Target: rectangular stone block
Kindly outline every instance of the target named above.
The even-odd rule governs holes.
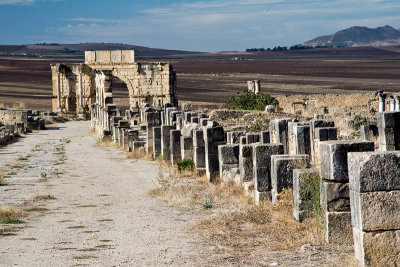
[[[206,128],[204,130],[204,139],[205,143],[218,142],[224,141],[225,139],[224,135],[224,131],[222,127],[220,126],[216,126],[218,127]]]
[[[132,146],[132,147],[134,151],[137,150],[145,150],[146,142],[144,141],[133,141]]]
[[[245,132],[241,131],[232,131],[227,133],[227,144],[239,144],[241,135],[242,136],[245,136]]]
[[[253,146],[251,145],[240,145],[239,150],[239,161],[240,179],[240,183],[251,181],[253,181]]]
[[[238,144],[236,145],[222,145],[218,146],[218,151],[219,159],[220,163],[225,164],[239,164],[239,146]]]
[[[321,205],[324,210],[330,212],[339,212],[350,211],[350,200],[349,183],[339,183],[335,182],[321,181],[321,192],[320,196],[321,200]]]
[[[247,144],[251,144],[260,142],[260,135],[255,133],[248,133],[247,132],[246,137]]]
[[[353,227],[353,234],[354,244],[355,258],[359,260],[362,266],[398,266],[398,263],[400,263],[400,230],[393,231],[373,232],[365,232]]]
[[[324,141],[328,141],[337,140],[337,128],[331,127],[320,127],[322,128],[318,128],[314,129],[314,135],[313,146],[311,152],[312,157],[313,155],[313,161],[314,165],[318,165],[319,163],[319,157],[318,153],[319,147],[319,142]]]
[[[270,132],[268,131],[262,131],[260,134],[260,139],[261,137],[260,141],[262,144],[266,144],[270,143]]]
[[[272,202],[276,202],[278,199],[278,194],[285,189],[289,188],[293,188],[293,169],[304,169],[309,168],[309,155],[271,155],[271,184]]]
[[[193,146],[196,147],[205,147],[204,137],[203,132],[203,130],[194,130],[193,133]]]
[[[253,144],[253,175],[255,186],[255,190],[260,192],[271,191],[271,155],[283,154],[283,144]]]
[[[193,159],[193,138],[191,137],[185,137],[181,136],[181,151],[182,159]]]
[[[204,168],[204,170],[206,166],[205,159],[205,147],[194,147],[193,152],[194,162],[197,169],[202,168]]]
[[[288,133],[289,139],[288,143],[289,147],[289,154],[293,155],[298,154],[306,154],[310,155],[311,151],[310,140],[310,129],[309,122],[300,122],[296,123],[292,122],[288,122]]]
[[[153,130],[153,158],[155,158],[161,155],[162,150],[161,143],[161,127],[154,127]]]
[[[332,244],[349,245],[353,245],[353,238],[351,222],[351,212],[326,212],[325,215],[325,234],[326,242]]]
[[[315,130],[318,128],[333,127],[335,126],[334,121],[322,119],[316,119],[310,121],[310,139],[311,151],[318,151],[318,149],[314,147],[315,134]],[[312,158],[311,161],[314,162],[314,155],[316,154],[311,153]]]
[[[283,119],[280,119],[272,120],[271,119],[269,128],[270,134],[270,143],[280,143],[283,145],[284,149],[284,154],[288,154],[289,153],[289,149],[288,124],[289,122],[293,122],[293,119],[287,118]]]
[[[171,126],[161,126],[161,154],[163,158],[163,160],[168,161],[170,160],[171,151],[170,140],[170,131],[175,129],[175,127]]]
[[[353,226],[361,230],[370,232],[373,231],[383,231],[396,229],[396,230],[400,229],[400,191],[394,191],[384,192],[386,191],[376,192],[361,193],[353,191],[350,191],[351,197],[352,223]]]
[[[174,164],[179,160],[181,160],[181,134],[180,130],[171,130],[170,133],[170,143],[171,159],[171,163]]]
[[[378,121],[379,139],[380,151],[391,151],[400,150],[400,112],[379,112],[377,116]]]
[[[360,129],[361,133],[361,138],[362,140],[375,142],[378,140],[379,136],[379,131],[377,125],[362,125]]]
[[[350,190],[363,193],[366,192],[400,190],[400,151],[395,152],[374,152],[352,153],[348,154],[349,173],[350,185]]]
[[[349,181],[348,174],[348,165],[347,154],[350,152],[361,152],[374,151],[374,143],[366,141],[344,140],[339,140],[335,141],[327,141],[319,143],[319,155],[320,175],[322,179],[329,180],[346,183]]]

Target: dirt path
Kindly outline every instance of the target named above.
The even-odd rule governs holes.
[[[36,195],[50,194],[58,199],[39,202],[49,210],[42,216],[37,216],[23,224],[24,228],[14,236],[0,237],[0,266],[121,266],[196,265],[200,263],[196,254],[196,244],[190,239],[189,226],[193,219],[189,213],[163,207],[160,201],[152,198],[146,193],[154,186],[152,180],[157,176],[157,168],[154,162],[125,159],[125,153],[116,149],[95,146],[96,138],[88,134],[89,122],[71,122],[60,125],[60,129],[37,132],[24,137],[20,141],[0,149],[0,169],[9,168],[8,185],[0,188],[0,205],[18,204],[31,199]]]

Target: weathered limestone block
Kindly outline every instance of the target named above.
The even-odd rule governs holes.
[[[188,112],[193,110],[193,107],[191,103],[182,103],[181,108],[182,111],[184,112]]]
[[[146,142],[144,141],[133,141],[133,142],[132,146],[134,151],[138,150],[142,150],[144,151],[146,146]]]
[[[323,179],[339,182],[347,183],[349,181],[348,176],[348,167],[347,154],[350,152],[361,152],[374,151],[374,143],[366,141],[357,141],[341,140],[339,141],[327,141],[319,143],[320,176]]]
[[[254,181],[253,180],[253,146],[251,145],[244,145],[240,144],[239,149],[239,159],[240,179],[239,184],[246,182]]]
[[[163,158],[163,160],[168,161],[171,159],[171,154],[170,135],[170,131],[175,129],[175,127],[171,126],[161,126],[161,154]]]
[[[131,150],[132,152],[133,148],[132,142],[135,141],[139,141],[139,131],[137,130],[132,129],[128,130],[128,148],[130,152]]]
[[[240,145],[237,144],[233,145],[222,145],[218,146],[219,166],[219,170],[220,176],[222,179],[224,171],[234,168],[240,169],[239,168],[239,146]]]
[[[287,118],[285,119],[281,119],[271,120],[270,123],[270,143],[280,143],[283,145],[284,149],[284,154],[288,154],[289,153],[289,149],[288,124],[289,122],[293,122],[293,119]]]
[[[326,212],[325,215],[325,229],[326,229],[325,233],[326,241],[332,244],[350,245],[353,243],[353,239],[351,223],[351,212]]]
[[[186,124],[181,130],[181,132],[182,136],[187,137],[193,137],[193,130],[194,130],[199,128],[198,124],[190,123]]]
[[[216,181],[220,177],[219,168],[218,146],[226,144],[225,139],[224,129],[220,126],[214,126],[218,124],[212,121],[208,121],[207,127],[203,129],[203,136],[205,144],[205,152],[206,170],[206,174],[210,182]]]
[[[349,183],[338,183],[334,182],[322,181],[321,184],[321,192],[320,196],[321,200],[321,205],[324,210],[328,212],[339,212],[350,211],[350,200]]]
[[[180,130],[171,130],[170,133],[170,149],[171,153],[170,155],[171,163],[174,164],[179,160],[181,160],[181,134]]]
[[[271,155],[283,154],[283,144],[253,144],[253,175],[255,186],[255,191],[262,192],[271,191]]]
[[[223,172],[221,177],[222,181],[226,183],[232,181],[234,181],[239,174],[239,170],[237,167],[237,165],[225,164],[223,165],[232,165],[230,166],[223,166]]]
[[[313,201],[317,201],[307,191],[308,188],[310,188],[310,183],[315,183],[317,178],[319,181],[319,174],[317,170],[311,169],[294,169],[293,172],[293,191],[294,203],[293,216],[297,221],[302,222],[308,217],[313,216]]]
[[[289,154],[293,155],[298,154],[307,154],[310,156],[311,152],[310,137],[310,123],[308,122],[299,122],[295,123],[293,122],[289,122],[288,125],[288,135],[289,139],[288,143],[289,147]]]
[[[362,193],[351,191],[352,221],[352,225],[357,228],[367,232],[387,230],[400,229],[400,191],[391,191],[387,192],[383,191],[379,192],[374,192]]]
[[[260,141],[262,144],[266,144],[270,143],[270,132],[268,131],[262,131],[260,134],[260,139],[261,137]]]
[[[360,262],[362,266],[397,266],[400,261],[400,230],[392,231],[370,232],[365,232],[360,230],[356,228],[353,228],[353,232],[355,256]]]
[[[315,130],[318,128],[334,127],[335,126],[334,121],[322,119],[315,119],[310,121],[310,136],[311,140],[310,141],[311,147],[311,151],[317,151],[319,150],[314,147],[315,134]],[[315,154],[311,153],[312,158],[311,159],[312,162],[316,161],[314,159]]]
[[[380,151],[391,151],[400,150],[400,112],[381,112],[377,114],[378,119],[379,139]]]
[[[348,156],[349,170],[350,186],[350,190],[362,193],[367,192],[400,190],[400,152],[366,152],[362,153],[349,153]]]
[[[197,171],[203,172],[205,173],[206,164],[205,161],[205,145],[203,136],[203,130],[194,130],[193,133],[193,157],[194,161]]]
[[[378,140],[379,136],[379,131],[377,125],[362,125],[360,130],[361,132],[361,139],[367,141],[371,141],[375,142]]]
[[[245,136],[246,133],[242,131],[234,131],[232,132],[227,132],[227,144],[239,144],[240,138],[240,137]]]
[[[156,158],[161,155],[162,150],[161,143],[161,127],[154,127],[153,130],[153,158]]]
[[[193,139],[191,136],[187,137],[181,136],[181,153],[182,159],[193,159]]]
[[[314,165],[318,165],[319,163],[318,151],[319,149],[319,142],[324,141],[330,141],[337,140],[337,128],[331,127],[322,127],[318,128],[315,128],[314,131],[313,151],[310,152],[314,155],[313,161]]]
[[[278,194],[284,190],[288,188],[293,188],[293,169],[304,169],[309,168],[309,155],[271,155],[271,184],[272,202],[276,202],[278,199]]]
[[[251,144],[260,142],[260,135],[255,133],[246,133],[246,138],[247,144]]]

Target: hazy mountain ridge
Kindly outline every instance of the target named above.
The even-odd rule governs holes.
[[[131,49],[135,50],[135,55],[139,57],[162,57],[175,55],[196,54],[200,52],[173,50],[152,48],[134,45],[114,43],[88,43],[74,44],[42,43],[40,44],[18,45],[0,45],[0,55],[31,56],[50,57],[54,56],[75,57],[84,57],[84,51],[103,50],[126,50]]]
[[[321,36],[313,39],[304,43],[304,45],[309,46],[336,46],[334,47],[343,46],[347,47],[364,46],[372,46],[395,45],[400,45],[400,29],[398,30],[390,26],[386,25],[386,26],[376,28],[372,28],[357,26],[351,27],[347,29],[342,30],[330,35]]]

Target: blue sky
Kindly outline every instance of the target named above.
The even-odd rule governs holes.
[[[85,42],[103,42],[126,43],[158,48],[190,50],[197,51],[240,51],[252,47],[273,47],[279,45],[291,45],[303,42],[318,36],[333,33],[338,30],[352,26],[362,26],[375,27],[389,25],[400,28],[400,0],[394,0],[207,0],[170,0],[166,1],[156,0],[44,0],[0,0],[0,44],[26,44],[42,42],[76,43]]]

